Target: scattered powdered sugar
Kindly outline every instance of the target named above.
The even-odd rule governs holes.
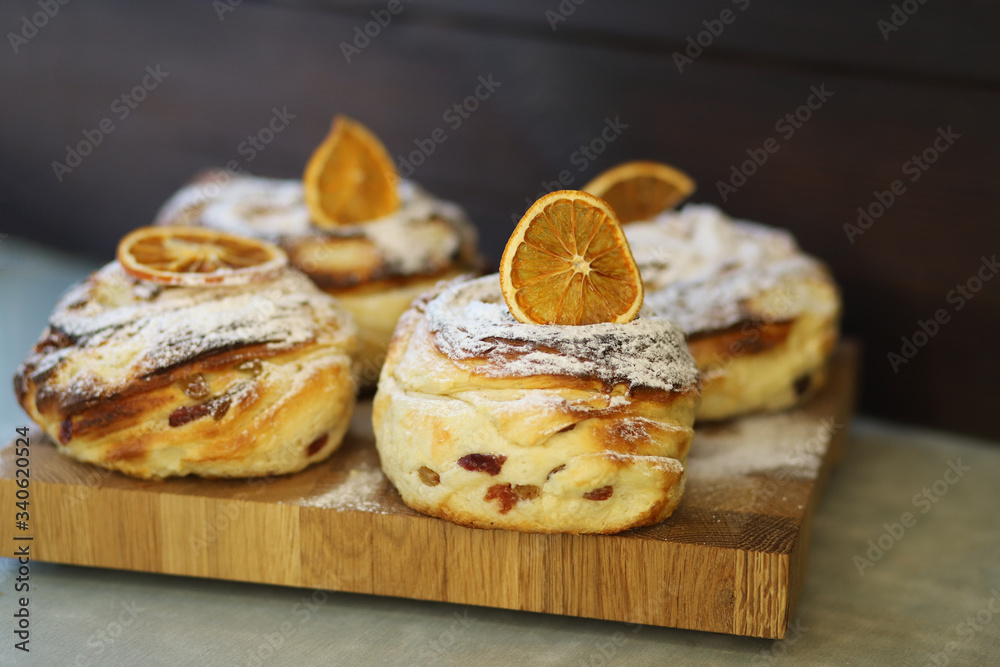
[[[610,398],[608,407],[612,409],[619,408],[627,406],[630,402],[627,396],[623,395],[617,395]]]
[[[471,247],[475,242],[475,231],[462,209],[453,203],[436,199],[413,182],[400,178],[396,184],[401,207],[388,216],[354,225],[343,225],[333,229],[322,229],[312,224],[300,180],[268,178],[240,175],[221,185],[215,182],[195,183],[183,188],[162,207],[157,219],[165,223],[181,218],[186,207],[204,206],[197,219],[198,224],[235,234],[260,238],[276,242],[309,236],[352,238],[365,238],[371,241],[390,270],[402,275],[418,274],[447,262],[464,246]]]
[[[665,319],[641,317],[627,324],[604,323],[579,326],[527,324],[515,321],[503,300],[497,273],[476,280],[454,284],[426,305],[426,316],[437,346],[442,353],[454,359],[480,358],[486,362],[477,372],[496,377],[520,377],[549,374],[596,378],[609,384],[625,383],[631,386],[677,391],[692,387],[697,382],[697,371],[680,329]]]
[[[287,235],[303,235],[310,231],[311,223],[309,213],[304,201],[301,181],[290,179],[275,179],[246,176],[238,176],[220,190],[218,196],[209,201],[202,212],[202,223],[206,226],[236,234],[254,236],[273,241]],[[189,186],[196,189],[200,186]]]
[[[643,268],[644,284],[652,290],[678,280],[708,279],[731,269],[759,266],[777,258],[784,258],[800,253],[794,238],[786,231],[750,222],[731,219],[715,206],[690,204],[679,211],[667,211],[648,221],[633,222],[623,226],[636,262]]]
[[[321,324],[340,315],[334,301],[314,287],[304,275],[289,269],[270,281],[237,287],[221,286],[193,288],[151,286],[128,276],[117,262],[112,262],[83,282],[73,287],[60,301],[50,319],[52,329],[66,336],[73,344],[61,349],[43,350],[29,359],[37,374],[64,363],[64,380],[76,385],[69,388],[94,397],[111,394],[129,383],[205,355],[249,345],[266,345],[273,350],[283,350],[316,338]]]
[[[318,507],[379,513],[389,513],[389,509],[382,498],[390,483],[379,468],[360,467],[351,469],[344,480],[328,491],[319,495],[310,497],[300,504],[307,507]]]
[[[373,242],[385,261],[401,273],[412,274],[425,271],[428,266],[441,264],[456,254],[462,242],[461,231],[472,229],[460,208],[449,203],[434,200],[411,184],[409,188],[414,194],[405,199],[399,211],[386,217],[359,225],[353,226],[359,234]],[[444,224],[430,222],[436,220],[445,220]]]
[[[786,231],[750,222],[731,219],[714,206],[689,204],[679,211],[664,213],[649,221],[629,223],[624,228],[646,288],[646,305],[659,315],[675,321],[688,335],[733,326],[749,316],[745,302],[775,289],[773,308],[779,318],[793,318],[811,307],[796,286],[804,279],[826,280],[825,270],[818,261],[801,252],[792,236]]]
[[[830,439],[842,426],[828,419],[817,421],[815,416],[797,411],[747,417],[720,425],[707,425],[696,428],[688,465],[691,481],[726,479],[738,476],[748,476],[783,469],[801,476],[812,476],[818,470]]]
[[[726,270],[712,277],[689,280],[679,280],[646,293],[645,305],[656,313],[674,321],[689,335],[701,332],[726,328],[756,315],[747,305],[750,300],[768,294],[767,319],[771,321],[795,318],[810,306],[809,301],[802,287],[802,280],[823,276],[823,271],[815,261],[803,255],[798,255],[774,260],[757,266]]]

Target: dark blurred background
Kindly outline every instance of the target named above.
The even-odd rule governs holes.
[[[1000,4],[993,2],[738,0],[612,3],[595,0],[484,3],[443,0],[360,2],[133,2],[4,1],[0,13],[6,43],[0,47],[0,232],[110,260],[117,240],[128,229],[148,223],[161,203],[201,167],[219,165],[268,176],[297,177],[337,111],[359,118],[382,138],[397,162],[418,163],[411,176],[432,191],[466,206],[481,231],[484,251],[496,262],[515,221],[536,196],[554,187],[579,187],[602,170],[627,159],[648,158],[670,162],[693,174],[700,186],[693,200],[720,204],[731,214],[791,229],[808,251],[828,261],[845,292],[845,332],[865,341],[863,411],[890,418],[997,437],[1000,390],[1000,282],[990,261],[1000,250]]]

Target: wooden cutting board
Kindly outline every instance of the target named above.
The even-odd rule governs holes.
[[[59,454],[43,434],[34,430],[30,447],[30,523],[27,532],[15,527],[16,460],[13,443],[0,451],[0,535],[8,555],[30,535],[32,557],[42,561],[355,592],[543,612],[771,638],[782,638],[805,575],[811,521],[823,484],[843,445],[852,408],[858,353],[856,345],[844,343],[834,354],[829,385],[805,406],[789,412],[698,428],[691,452],[686,492],[676,513],[662,524],[611,536],[546,535],[463,528],[407,509],[380,471],[370,423],[371,401],[361,402],[345,445],[329,460],[292,476],[233,481],[182,479],[159,482],[140,481],[75,462]]]

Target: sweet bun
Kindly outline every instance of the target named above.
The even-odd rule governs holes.
[[[399,210],[389,216],[364,223],[322,229],[313,223],[304,200],[302,181],[291,179],[276,179],[232,174],[218,169],[205,171],[165,203],[156,217],[156,224],[201,226],[275,242],[285,250],[292,264],[308,275],[324,291],[337,297],[358,323],[362,383],[374,385],[397,320],[413,299],[439,281],[479,269],[482,263],[476,249],[476,231],[459,206],[434,198],[410,180],[398,179]]]
[[[803,253],[788,232],[754,223],[731,219],[714,206],[689,204],[678,212],[666,212],[649,221],[635,222],[623,226],[646,287],[645,305],[660,316],[673,320],[683,329],[701,374],[702,401],[697,416],[699,420],[718,420],[754,412],[780,410],[803,401],[825,384],[827,360],[837,340],[840,309],[839,292],[827,269],[816,259]]]
[[[661,521],[672,513],[681,497],[698,395],[697,371],[680,331],[666,320],[641,318],[630,323],[575,326],[522,324],[514,320],[502,298],[497,274],[470,281],[452,281],[416,302],[399,321],[374,401],[373,422],[382,468],[410,508],[466,526],[512,529],[531,532],[612,533]]]
[[[354,407],[356,384],[352,359],[356,344],[356,329],[349,315],[298,271],[287,267],[270,280],[241,286],[176,287],[136,280],[114,261],[74,287],[59,301],[41,338],[18,370],[14,381],[17,398],[29,415],[56,441],[60,451],[76,459],[145,479],[194,474],[206,477],[243,477],[290,473],[329,456],[341,443]]]

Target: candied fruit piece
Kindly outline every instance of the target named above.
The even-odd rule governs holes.
[[[178,427],[205,416],[211,411],[206,403],[190,406],[183,406],[176,409],[172,412],[169,418],[169,423],[170,427]]]
[[[503,465],[506,460],[506,456],[502,455],[486,454],[471,454],[463,457],[458,460],[458,465],[464,469],[473,472],[484,472],[492,476],[499,474]]]
[[[540,496],[540,488],[535,485],[515,485],[513,489],[519,500],[531,500]]]
[[[307,446],[307,456],[311,457],[318,453],[326,444],[328,439],[328,434],[323,434]]]
[[[231,404],[231,397],[225,396],[224,397],[220,397],[209,402],[211,413],[214,420],[219,421],[225,416]]]
[[[176,409],[172,412],[169,418],[169,425],[172,427],[178,427],[206,416],[210,415],[217,421],[222,419],[227,412],[233,399],[229,396],[221,396],[206,402],[191,406],[183,406]]]
[[[203,399],[210,395],[210,389],[207,381],[201,373],[195,373],[186,377],[179,382],[180,387],[187,396],[194,399]]]
[[[431,469],[425,466],[423,466],[417,470],[420,481],[426,485],[431,486],[437,486],[440,482],[440,477],[438,473]]]
[[[604,486],[586,493],[582,496],[586,499],[596,501],[601,501],[609,499],[613,493],[613,486]]]
[[[495,484],[488,488],[484,498],[485,501],[498,500],[499,511],[502,515],[508,513],[517,503],[519,499],[515,491],[512,488],[510,483],[505,484]]]

